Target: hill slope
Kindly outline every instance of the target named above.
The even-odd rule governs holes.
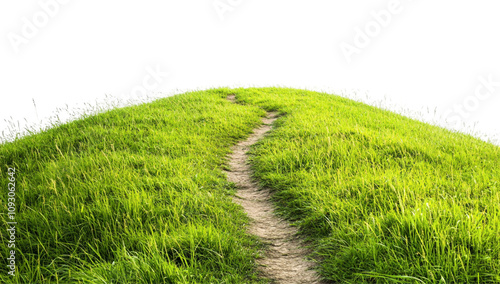
[[[241,283],[266,281],[256,276],[255,263],[259,242],[244,232],[248,220],[239,207],[230,201],[234,189],[223,174],[230,146],[247,136],[265,113],[262,109],[281,112],[272,133],[252,149],[252,163],[257,179],[275,192],[275,200],[281,214],[296,223],[302,233],[310,239],[322,275],[327,279],[338,282],[378,281],[383,282],[500,282],[500,148],[468,136],[451,132],[372,107],[335,96],[300,90],[275,88],[247,89],[222,89],[188,93],[143,105],[114,110],[80,120],[0,146],[1,219],[3,224],[9,221],[7,195],[9,179],[16,178],[16,277],[9,277],[7,265],[0,266],[0,281],[35,282],[50,281],[104,283],[138,282],[143,283]],[[1,256],[11,255],[7,244],[10,237],[4,229],[0,232]],[[242,105],[231,104],[224,98],[233,93]],[[8,175],[8,167],[16,168],[15,175]]]
[[[500,282],[500,148],[465,135],[454,133],[369,106],[334,96],[298,90],[265,88],[267,89],[236,90],[236,97],[242,102],[286,114],[277,123],[277,129],[254,150],[254,170],[264,185],[275,190],[276,200],[285,216],[294,220],[315,244],[316,254],[321,260],[321,272],[328,280],[354,282],[377,280],[383,282],[438,282],[442,280],[455,283],[478,282]]]
[[[230,146],[246,136],[258,124],[264,112],[256,107],[244,107],[225,101],[226,95],[216,91],[191,93],[160,100],[150,104],[118,109],[61,126],[42,133],[0,146],[0,187],[6,189],[8,181],[7,167],[16,167],[17,274],[15,279],[22,283],[61,282],[116,283],[201,283],[220,282],[233,283],[250,282],[254,273],[255,241],[242,230],[248,220],[241,209],[231,201],[232,188],[221,171]],[[6,230],[1,230],[0,241],[1,258],[8,255]],[[1,218],[3,224],[7,219],[6,190],[2,194]],[[11,282],[6,265],[0,265],[0,282]]]

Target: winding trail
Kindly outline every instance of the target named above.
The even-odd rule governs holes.
[[[238,190],[234,202],[241,205],[252,221],[249,228],[249,233],[258,236],[268,247],[263,258],[257,260],[262,276],[272,279],[277,283],[284,283],[288,284],[297,283],[321,283],[317,274],[313,269],[314,264],[305,258],[309,251],[302,247],[302,241],[297,238],[297,229],[290,226],[288,222],[280,218],[274,214],[274,207],[270,200],[271,194],[269,190],[265,188],[261,189],[252,178],[252,171],[247,161],[249,147],[258,141],[272,128],[271,124],[276,118],[276,113],[271,112],[263,120],[263,125],[255,130],[248,139],[239,143],[232,148],[229,165],[228,180],[237,184]],[[228,100],[235,102],[235,96],[229,96]]]

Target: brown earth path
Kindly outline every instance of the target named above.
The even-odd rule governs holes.
[[[275,215],[273,205],[270,200],[271,194],[269,189],[259,187],[257,183],[252,179],[252,171],[248,162],[247,152],[250,146],[257,142],[272,128],[271,124],[276,118],[276,113],[271,112],[263,120],[263,125],[255,130],[248,139],[239,143],[232,148],[229,165],[228,180],[235,183],[238,189],[234,202],[241,205],[251,220],[248,232],[257,236],[265,243],[269,245],[263,257],[257,260],[262,276],[273,280],[277,283],[291,284],[296,283],[320,283],[318,274],[313,270],[314,264],[305,258],[309,251],[303,247],[303,243],[297,236],[297,229],[293,227],[286,221]],[[229,96],[228,100],[235,102],[235,96]]]

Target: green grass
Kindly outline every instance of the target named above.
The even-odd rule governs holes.
[[[249,89],[224,89],[193,92],[141,105],[117,109],[86,117],[0,146],[1,221],[7,223],[7,167],[16,167],[16,247],[17,273],[15,278],[8,277],[6,265],[0,266],[0,282],[123,283],[250,283],[267,281],[258,277],[255,260],[262,245],[245,231],[248,220],[241,208],[230,201],[235,189],[223,172],[230,146],[243,139],[259,124],[265,110],[282,113],[269,136],[252,147],[252,164],[259,182],[275,191],[274,199],[281,215],[293,221],[310,243],[324,279],[342,283],[477,283],[500,282],[500,148],[470,136],[453,132],[333,95],[284,88],[253,88]],[[8,254],[6,229],[0,230],[0,251],[4,261]],[[232,92],[242,105],[229,103],[225,98]]]
[[[7,167],[16,167],[17,209],[17,273],[15,279],[8,276],[5,258],[8,254],[6,229],[0,230],[0,250],[4,264],[0,265],[0,282],[38,283],[45,282],[76,283],[230,283],[257,282],[254,259],[259,245],[254,238],[245,234],[244,228],[248,221],[240,207],[232,203],[231,199],[234,189],[226,180],[222,170],[230,146],[247,136],[254,127],[258,126],[264,111],[256,107],[245,107],[227,102],[225,91],[207,91],[187,94],[159,100],[153,103],[118,109],[76,121],[0,146],[0,186],[5,190],[1,195],[1,213],[2,224],[7,221]]]
[[[466,135],[455,133],[382,110],[335,96],[299,90],[267,88],[263,89],[237,90],[237,98],[243,103],[281,112],[285,115],[276,122],[277,129],[253,149],[253,162],[256,175],[264,185],[275,191],[275,199],[282,215],[294,221],[313,243],[315,255],[320,261],[320,271],[325,278],[336,282],[353,283],[367,282],[408,283],[479,283],[500,282],[500,148]]]

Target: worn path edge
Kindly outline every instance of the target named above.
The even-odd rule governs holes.
[[[305,258],[310,251],[303,247],[303,243],[297,236],[297,229],[293,227],[285,220],[277,216],[274,212],[274,206],[270,200],[272,194],[269,189],[261,188],[252,178],[252,171],[248,162],[248,151],[252,145],[262,138],[272,128],[271,124],[277,117],[277,113],[271,112],[263,119],[263,125],[258,128],[245,140],[232,147],[232,152],[229,156],[229,165],[230,169],[227,173],[228,180],[235,183],[238,191],[233,199],[234,203],[240,204],[251,220],[248,232],[260,238],[268,247],[262,258],[257,259],[259,270],[263,277],[271,279],[276,283],[321,283],[319,276],[313,269],[315,264]],[[235,103],[235,95],[226,98]]]

